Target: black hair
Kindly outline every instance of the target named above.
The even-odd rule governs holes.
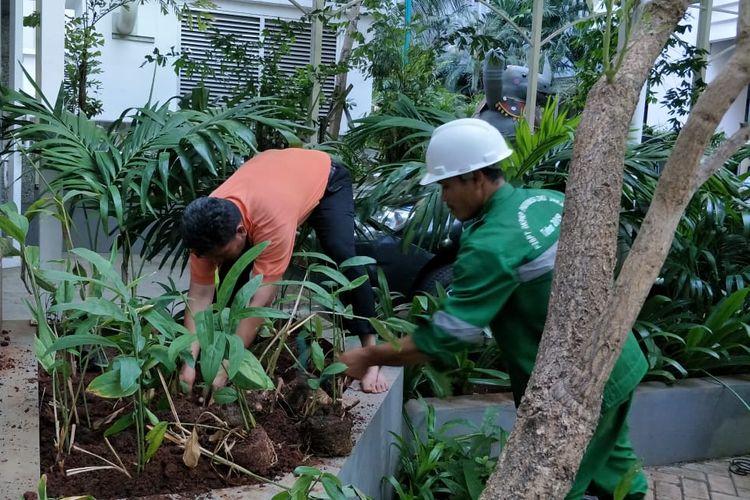
[[[234,237],[238,225],[241,221],[241,214],[238,208],[231,202],[225,199],[210,197],[203,197],[193,200],[183,211],[181,229],[184,246],[199,255],[204,255],[217,248],[224,246]]]
[[[500,168],[499,164],[495,164],[482,168],[477,171],[480,172],[492,182],[496,182],[501,179],[505,179],[504,173],[502,169]]]
[[[480,173],[485,176],[488,180],[492,182],[496,182],[501,179],[505,179],[504,173],[502,169],[501,170],[499,162],[482,168],[475,171],[460,175],[459,178],[464,181],[467,181],[473,178],[475,173]]]

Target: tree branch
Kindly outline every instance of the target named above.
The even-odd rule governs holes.
[[[733,154],[750,140],[750,125],[745,123],[729,139],[722,143],[717,151],[711,156],[702,161],[697,173],[695,189],[696,189],[708,180],[715,172],[719,170]]]
[[[720,74],[710,82],[697,101],[676,141],[671,155],[661,175],[651,204],[634,243],[624,263],[614,291],[613,298],[607,309],[609,315],[604,317],[600,328],[613,333],[613,338],[620,342],[624,340],[663,264],[670,247],[677,226],[688,203],[704,179],[699,183],[697,178],[706,173],[709,167],[702,168],[700,161],[719,122],[738,95],[750,82],[750,0],[742,0],[738,22],[737,48]],[[738,137],[732,137],[726,147],[736,144],[747,131],[741,131]],[[606,369],[606,364],[599,367]]]

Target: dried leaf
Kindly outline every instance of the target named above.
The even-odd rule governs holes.
[[[200,455],[200,446],[198,438],[198,434],[196,428],[194,427],[190,437],[188,439],[185,444],[185,449],[183,455],[183,461],[188,467],[193,468],[197,466]]]
[[[122,413],[126,408],[122,407],[104,418],[94,421],[92,425],[93,429],[97,430],[104,425],[108,425],[110,423]]]
[[[208,439],[210,443],[215,443],[220,441],[223,440],[226,434],[224,431],[220,430],[210,435]]]

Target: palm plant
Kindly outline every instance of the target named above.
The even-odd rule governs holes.
[[[487,51],[498,48],[502,50],[508,64],[526,65],[532,14],[532,2],[528,0],[495,0],[482,3],[488,8],[479,9],[475,8],[470,9],[454,7],[453,2],[435,1],[418,2],[419,9],[423,10],[430,28],[420,39],[429,45],[436,45],[434,38],[446,45],[447,49],[438,59],[439,74],[446,87],[454,91],[476,93],[481,86],[481,64]],[[554,70],[559,71],[571,67],[573,55],[569,47],[570,25],[588,11],[584,3],[553,1],[544,3],[542,23],[543,49]]]
[[[47,187],[50,192],[64,193],[68,209],[98,213],[99,224],[108,232],[110,220],[115,220],[115,228],[122,236],[120,243],[127,264],[135,240],[143,237],[142,255],[149,259],[164,251],[162,263],[172,258],[173,267],[184,254],[178,233],[180,209],[194,198],[207,194],[227,177],[248,157],[257,152],[257,141],[251,126],[261,123],[279,130],[290,143],[298,143],[293,123],[277,118],[284,110],[267,98],[249,99],[230,108],[218,107],[200,111],[185,109],[172,111],[168,103],[127,110],[107,130],[84,116],[71,113],[63,107],[59,98],[54,106],[44,99],[39,100],[23,92],[2,88],[0,92],[0,109],[9,116],[9,135],[34,165],[54,173]],[[28,140],[29,147],[22,146]]]
[[[413,205],[413,211],[405,231],[405,242],[425,241],[425,235],[430,234],[430,243],[444,239],[449,229],[452,216],[441,200],[438,186],[420,186],[419,181],[424,169],[423,159],[427,144],[434,128],[458,117],[432,108],[416,106],[402,95],[397,103],[396,108],[401,114],[375,114],[358,121],[357,127],[352,130],[345,140],[354,148],[361,147],[386,134],[398,134],[401,139],[395,142],[392,151],[399,147],[399,155],[390,161],[386,151],[382,164],[372,168],[362,182],[366,187],[357,201],[358,211],[363,218],[369,217],[380,207]],[[507,180],[514,183],[528,182],[535,185],[560,186],[567,165],[577,118],[569,118],[564,112],[556,111],[556,102],[552,101],[546,107],[537,133],[532,134],[527,124],[520,122],[517,131],[518,138],[514,154],[503,163]]]
[[[750,363],[750,348],[747,343],[750,338],[750,317],[747,306],[748,287],[731,293],[708,312],[704,313],[696,312],[693,308],[691,299],[674,299],[659,295],[652,296],[645,304],[633,329],[644,347],[650,367],[649,376],[670,382],[680,378],[708,373],[720,374],[728,371],[745,370]]]
[[[495,422],[497,411],[488,410],[479,426],[475,425],[465,420],[454,420],[447,422],[438,428],[434,408],[426,404],[425,433],[419,432],[408,418],[404,418],[409,434],[405,437],[394,435],[396,441],[395,445],[400,452],[398,477],[390,476],[386,478],[393,487],[398,498],[403,500],[445,498],[477,499],[484,488],[484,484],[495,466],[497,453],[504,445],[507,435]],[[469,427],[469,431],[459,435],[453,435],[457,426]]]

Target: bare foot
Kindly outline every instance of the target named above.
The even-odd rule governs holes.
[[[381,373],[379,366],[370,366],[364,375],[361,379],[360,384],[362,391],[366,393],[382,393],[387,391],[389,387],[384,377]]]

